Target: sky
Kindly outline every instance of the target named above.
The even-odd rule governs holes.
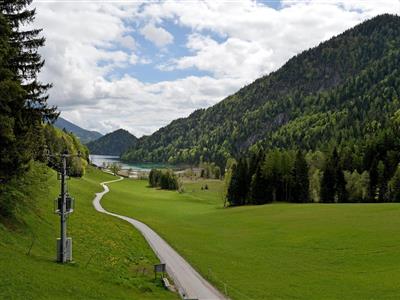
[[[400,14],[400,0],[304,0],[260,1],[240,0],[220,1],[216,0],[158,1],[144,1],[34,0],[32,6],[36,8],[35,27],[42,28],[47,45],[39,50],[46,62],[39,76],[41,81],[53,83],[48,104],[57,106],[64,118],[86,129],[96,130],[104,134],[122,127],[137,136],[148,135],[177,118],[185,117],[195,110],[212,106],[245,85],[277,69],[293,56],[328,39],[365,20],[383,13]]]

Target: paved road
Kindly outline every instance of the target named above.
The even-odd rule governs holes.
[[[97,193],[93,201],[93,205],[97,211],[111,215],[127,221],[140,231],[147,241],[162,263],[166,263],[167,268],[167,272],[174,282],[182,298],[187,299],[209,300],[226,299],[222,294],[209,283],[185,260],[164,240],[160,236],[144,223],[131,218],[106,211],[100,204],[101,199],[109,190],[106,184],[122,180],[122,176],[120,179],[101,183],[104,189],[102,193]]]

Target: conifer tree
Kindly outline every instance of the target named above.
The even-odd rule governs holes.
[[[239,189],[240,181],[237,163],[232,166],[231,173],[231,178],[227,191],[227,200],[229,204],[229,205],[234,206],[240,205],[240,193]]]
[[[334,149],[326,164],[321,184],[321,198],[322,202],[328,203],[339,202],[347,202],[348,198],[346,187],[346,182],[344,176],[343,170],[341,169],[339,157],[336,147]]]
[[[293,176],[294,180],[293,185],[293,191],[292,191],[295,202],[309,202],[309,183],[308,166],[304,156],[302,152],[298,151],[296,155],[293,171]]]
[[[395,202],[400,202],[400,164],[399,164],[396,170],[394,175],[391,179],[388,184],[389,189],[390,201]]]
[[[378,197],[377,196],[378,177],[378,171],[377,164],[378,166],[377,160],[378,159],[374,158],[369,169],[370,178],[369,187],[369,197],[368,197],[370,202],[377,202]]]
[[[249,179],[248,166],[247,161],[245,157],[242,157],[238,162],[237,168],[238,178],[238,193],[239,191],[238,197],[239,205],[247,204],[246,203],[246,201],[248,196],[251,179],[250,177]]]
[[[44,45],[44,38],[39,36],[41,29],[23,30],[22,26],[33,22],[36,11],[25,8],[33,1],[29,0],[2,0],[0,4],[0,42],[1,46],[0,57],[0,95],[2,103],[0,110],[0,154],[0,179],[7,180],[13,176],[22,173],[27,167],[30,160],[35,157],[35,151],[38,147],[37,142],[43,140],[39,137],[41,133],[41,124],[45,119],[52,120],[57,117],[56,108],[48,106],[47,101],[48,96],[46,92],[51,85],[39,83],[37,76],[44,63],[38,52],[38,48]]]
[[[262,171],[261,164],[258,164],[255,171],[254,175],[252,177],[250,188],[250,196],[249,198],[252,204],[263,204],[268,202],[272,200],[267,198],[265,180]]]
[[[320,196],[321,202],[328,203],[333,203],[335,198],[335,177],[334,170],[330,164],[328,164],[325,169],[322,177],[321,186],[321,194]]]
[[[336,171],[336,188],[335,186],[336,192],[336,198],[337,202],[342,203],[344,203],[348,201],[348,194],[346,188],[346,181],[345,179],[343,170],[339,167],[341,166],[337,166]]]
[[[386,201],[387,185],[387,181],[385,178],[385,166],[383,162],[383,161],[380,160],[378,163],[377,168],[377,201],[380,202],[384,202]]]

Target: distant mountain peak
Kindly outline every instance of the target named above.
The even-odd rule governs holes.
[[[81,142],[85,144],[89,142],[97,139],[103,136],[102,134],[96,131],[92,131],[84,129],[61,117],[58,117],[58,118],[53,125],[62,130],[64,129],[69,132],[71,132],[77,136],[80,140]]]
[[[135,145],[138,139],[133,135],[124,129],[119,129],[107,134],[97,140],[91,142],[87,144],[87,148],[88,147],[91,154],[108,155],[115,155],[119,156],[120,155],[131,147]]]

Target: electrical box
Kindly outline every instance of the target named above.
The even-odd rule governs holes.
[[[66,213],[72,213],[74,209],[74,205],[75,203],[74,198],[72,198],[67,192],[66,197]],[[62,202],[62,198],[60,195],[54,202],[54,210],[56,214],[60,214],[61,212]]]
[[[69,236],[66,240],[66,260],[67,262],[71,262],[72,260],[72,238],[70,237]],[[59,238],[57,238],[57,261],[59,262],[63,261],[61,259],[61,248],[62,250],[61,243],[61,239]]]

